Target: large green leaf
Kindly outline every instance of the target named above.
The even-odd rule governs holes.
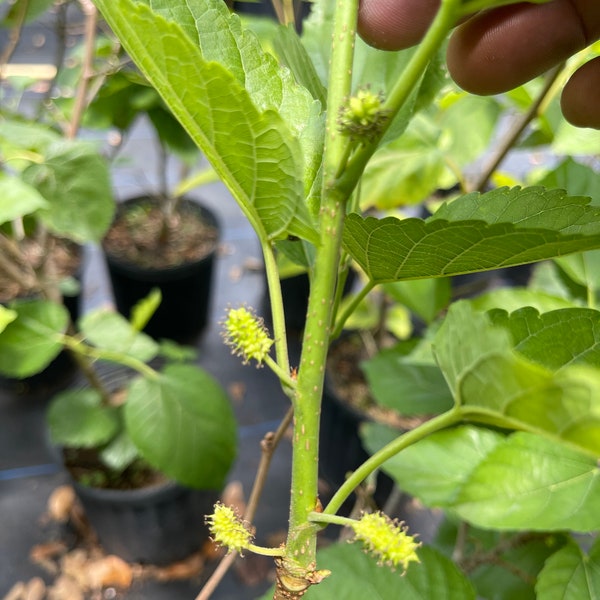
[[[18,177],[5,174],[0,172],[0,224],[5,223],[32,213],[41,208],[47,207],[47,202],[39,192],[33,187],[24,182]]]
[[[89,388],[84,388],[77,390],[68,390],[59,394],[52,400],[48,412],[48,421],[52,441],[56,444],[75,448],[82,447],[98,447],[110,441],[118,433],[121,423],[117,408],[103,406],[101,396],[96,390]]]
[[[494,311],[491,316],[494,323],[508,328],[512,336],[515,349],[526,357],[547,367],[552,370],[557,370],[569,364],[588,364],[600,368],[600,312],[584,308],[567,308],[541,314],[533,308],[526,307],[509,314],[503,311]]]
[[[0,333],[0,373],[14,377],[26,377],[39,372],[49,364],[59,353],[63,347],[61,336],[65,331],[69,322],[69,316],[67,311],[62,305],[47,301],[39,300],[32,300],[13,303],[9,308],[17,313],[17,317],[7,324],[5,329]]]
[[[600,597],[600,543],[597,539],[587,556],[576,543],[572,542],[551,556],[540,573],[536,584],[537,600],[595,600]]]
[[[494,424],[534,430],[576,446],[600,457],[600,370],[586,365],[568,365],[555,372],[530,360],[513,349],[513,343],[508,330],[493,326],[488,317],[471,309],[467,302],[456,302],[451,308],[434,341],[434,351],[440,367],[453,393],[455,401],[461,408],[465,416]],[[555,337],[551,340],[553,348],[561,344],[572,347],[570,329],[566,327],[554,327],[554,334],[562,333],[565,340]],[[569,323],[570,311],[557,311],[558,316],[565,315]],[[543,353],[543,349],[537,346],[537,357]],[[584,341],[584,346],[595,345]]]
[[[600,470],[597,460],[557,444],[540,436],[524,433],[516,433],[489,453],[487,457],[472,471],[453,504],[453,509],[463,518],[481,526],[502,529],[517,529],[594,531],[600,529],[600,515],[596,509],[600,500]]]
[[[23,177],[26,182],[36,188],[49,204],[48,208],[39,211],[39,216],[49,229],[58,234],[78,242],[99,241],[104,235],[112,220],[115,205],[110,180],[107,162],[90,144],[82,142],[62,142],[51,145],[48,149],[43,163],[32,165],[24,171]]]
[[[390,598],[401,598],[405,600],[422,600],[426,599],[447,600],[474,600],[476,594],[471,584],[452,562],[431,548],[424,546],[417,551],[421,562],[410,565],[405,575],[378,564],[376,560],[363,552],[358,544],[336,544],[318,554],[319,568],[331,569],[332,575],[310,591],[310,596],[316,600],[333,600],[341,597],[347,600],[390,600]]]
[[[144,1],[124,0],[96,0],[97,5],[132,57],[206,156],[229,189],[256,230],[264,237],[283,238],[289,234],[319,242],[303,199],[304,162],[300,143],[278,112],[271,107],[265,110],[258,107],[239,79],[241,75],[222,65],[204,57],[198,45],[198,31],[202,32],[204,45],[212,47],[211,40],[230,38],[229,20],[210,21],[211,11],[218,11],[219,2],[212,0],[205,20],[200,6],[197,22],[187,3],[157,4],[159,12],[154,12]],[[274,83],[265,81],[262,93],[275,93]],[[249,48],[247,60],[259,60]],[[224,52],[231,51],[231,43],[227,42]],[[216,28],[207,31],[207,22]]]
[[[469,194],[442,206],[433,216],[426,220],[412,218],[401,220],[390,217],[383,219],[363,218],[356,214],[349,215],[346,221],[343,241],[346,249],[359,264],[373,282],[382,282],[468,273],[537,261],[568,253],[597,248],[600,244],[600,209],[590,205],[588,199],[568,196],[561,190],[548,190],[538,188],[502,188],[483,194]]]
[[[485,457],[504,440],[499,433],[480,428],[470,427],[460,427],[456,429],[442,431],[406,449],[386,462],[383,468],[385,472],[392,476],[401,489],[417,497],[430,507],[450,507],[470,474]],[[398,432],[382,425],[368,424],[361,430],[361,436],[368,451],[374,453],[397,437]]]
[[[437,433],[403,451],[384,464],[384,470],[391,475],[402,489],[418,497],[427,505],[450,509],[463,519],[480,527],[507,530],[559,530],[594,531],[600,529],[600,517],[597,508],[600,497],[600,470],[597,459],[540,436],[528,433],[516,433],[506,438],[499,433],[470,426],[461,427]],[[364,439],[370,452],[374,452],[393,439],[394,432],[375,425],[369,425],[364,432]]]
[[[89,342],[99,348],[132,356],[142,361],[146,362],[158,355],[159,345],[147,335],[138,331],[122,316],[110,310],[103,308],[99,308],[83,316],[79,321],[79,329]]]
[[[168,366],[155,379],[139,378],[132,383],[125,408],[125,420],[128,433],[142,454],[152,465],[183,484],[198,488],[218,489],[222,486],[236,453],[236,425],[228,397],[222,388],[208,373],[194,366],[177,364]]]

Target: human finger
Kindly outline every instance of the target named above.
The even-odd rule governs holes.
[[[565,118],[574,125],[581,127],[589,127],[600,129],[600,56],[586,63],[575,72],[566,84],[561,97],[561,107]]]
[[[600,2],[596,0],[556,0],[543,4],[517,4],[479,13],[457,28],[450,40],[448,48],[448,65],[451,75],[459,85],[468,91],[479,94],[496,94],[512,89],[532,79],[565,60],[600,37]]]
[[[361,0],[359,8],[359,24],[358,29],[361,36],[368,43],[378,48],[388,50],[396,50],[413,46],[419,42],[433,19],[439,6],[439,0]]]

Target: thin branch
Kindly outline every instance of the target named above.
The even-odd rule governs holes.
[[[84,56],[82,66],[82,73],[78,85],[75,97],[73,110],[70,121],[67,128],[66,134],[68,139],[75,139],[80,126],[82,117],[87,104],[87,94],[89,82],[93,75],[93,65],[95,54],[96,28],[98,19],[98,13],[96,7],[88,0],[80,0],[82,10],[86,17],[85,24],[85,35]]]
[[[0,56],[0,82],[4,77],[4,67],[10,60],[21,38],[22,31],[28,10],[29,4],[29,0],[23,0],[20,6],[20,10],[17,15],[15,26],[11,29],[8,42],[4,50]]]
[[[58,4],[54,30],[56,37],[56,48],[54,58],[55,74],[53,78],[49,83],[45,92],[37,108],[37,120],[41,121],[47,108],[51,101],[56,82],[64,65],[66,52],[67,12],[67,4]]]
[[[244,520],[251,523],[254,519],[264,487],[272,458],[276,449],[292,421],[294,409],[290,408],[283,419],[275,433],[271,432],[267,433],[261,442],[261,458],[248,503],[244,515]],[[205,584],[195,600],[208,600],[216,589],[223,578],[235,561],[237,557],[237,553],[231,552],[224,557]]]
[[[509,152],[514,146],[530,122],[539,115],[539,109],[553,89],[554,84],[564,69],[564,62],[549,71],[544,85],[538,96],[534,100],[525,113],[520,116],[513,124],[506,134],[495,154],[483,169],[479,177],[473,184],[470,191],[475,191],[484,192],[489,180]]]

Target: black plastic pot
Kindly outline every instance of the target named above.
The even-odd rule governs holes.
[[[167,338],[182,343],[194,342],[207,325],[211,299],[214,262],[217,250],[218,240],[215,240],[214,247],[210,253],[199,260],[167,268],[146,268],[124,261],[104,252],[117,310],[128,319],[134,305],[149,294],[153,288],[159,288],[162,295],[162,302],[146,326],[144,331],[155,339]],[[219,231],[217,219],[211,211],[193,201],[184,199],[181,204],[183,209],[197,212],[205,223]],[[121,211],[145,198],[136,198],[126,201],[118,208]]]
[[[87,487],[74,482],[75,491],[83,506],[87,517],[105,551],[131,562],[165,565],[183,559],[199,549],[208,537],[208,530],[205,524],[205,515],[212,513],[214,504],[220,495],[217,491],[189,489],[173,482],[169,482],[135,490],[115,490]]]

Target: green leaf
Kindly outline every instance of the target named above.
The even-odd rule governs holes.
[[[132,383],[125,409],[125,419],[128,433],[144,458],[154,466],[181,483],[194,487],[208,489],[221,489],[236,452],[236,424],[229,400],[223,389],[209,374],[194,366],[177,364],[167,366],[156,379],[140,378]]]
[[[274,41],[277,53],[294,75],[297,81],[309,91],[314,99],[318,100],[323,108],[326,106],[327,94],[325,86],[323,85],[309,56],[298,35],[292,27],[279,27]]]
[[[589,297],[594,297],[590,292],[597,293],[600,288],[600,251],[593,250],[555,259],[556,263],[572,281],[586,288]]]
[[[447,384],[440,370],[436,365],[413,362],[410,357],[406,357],[401,353],[392,349],[380,352],[372,358],[360,365],[367,378],[372,396],[379,405],[392,409],[401,415],[409,416],[438,414],[451,408],[453,404],[453,399]]]
[[[88,342],[102,349],[135,357],[139,360],[146,362],[155,357],[159,350],[159,345],[147,335],[138,331],[122,316],[106,308],[101,308],[84,315],[79,321],[79,329]]]
[[[538,578],[536,585],[537,600],[596,600],[600,595],[600,544],[597,540],[587,556],[575,542],[571,542],[548,559]]]
[[[600,210],[589,204],[589,199],[567,196],[563,190],[545,190],[539,187],[522,189],[518,188],[502,188],[483,194],[469,194],[441,207],[433,216],[426,220],[412,218],[401,220],[390,217],[384,219],[364,218],[352,213],[346,220],[343,242],[346,249],[360,265],[371,280],[378,283],[399,280],[450,275],[480,271],[537,261],[568,253],[596,248],[600,245]]]
[[[137,331],[142,331],[148,322],[152,317],[162,301],[162,296],[160,288],[153,288],[149,294],[134,305],[131,311],[130,322],[133,329]]]
[[[584,308],[570,308],[552,311],[542,314],[530,307],[526,307],[509,314],[503,311],[493,312],[491,316],[494,324],[507,328],[511,333],[515,350],[533,361],[543,365],[554,371],[571,364],[586,364],[600,368],[600,312]]]
[[[47,301],[39,300],[16,302],[8,308],[17,313],[17,318],[11,321],[0,334],[0,372],[6,375],[20,378],[29,376],[39,372],[49,364],[59,353],[63,348],[61,336],[66,329],[69,322],[69,316],[67,311],[62,305]]]
[[[9,309],[2,305],[0,305],[0,333],[6,329],[6,327],[18,317],[18,313],[16,311]]]
[[[474,161],[487,148],[499,116],[499,105],[495,99],[456,94],[452,101],[447,99],[443,107],[434,112],[416,114],[404,134],[377,152],[365,171],[361,193],[361,206],[375,206],[382,209],[413,204],[424,200],[437,190],[450,188],[457,183],[456,171]]]
[[[569,444],[573,444],[595,456],[600,456],[600,370],[586,365],[571,365],[554,372],[529,360],[514,350],[509,332],[492,324],[487,316],[472,310],[467,302],[456,302],[451,308],[434,341],[434,352],[455,399],[466,417],[501,426],[533,430]],[[553,345],[562,343],[555,339]]]
[[[33,213],[39,209],[47,207],[47,202],[39,192],[33,187],[25,183],[18,177],[0,173],[0,224],[5,223],[24,216]]]
[[[119,431],[119,433],[100,453],[100,458],[103,464],[107,466],[114,471],[118,472],[122,472],[129,466],[139,457],[139,453],[137,447],[135,446],[125,430]]]
[[[525,433],[516,433],[494,449],[472,472],[451,506],[462,518],[483,527],[505,530],[555,530],[594,531],[600,529],[600,517],[597,508],[600,498],[600,470],[597,460],[539,436]]]
[[[562,297],[536,289],[514,288],[498,288],[470,300],[472,308],[480,312],[484,312],[496,308],[504,310],[510,313],[523,307],[528,306],[534,308],[541,313],[564,308],[569,308],[573,306],[573,302]]]
[[[567,529],[585,532],[600,529],[600,517],[596,508],[600,499],[600,470],[597,459],[540,436],[528,433],[518,433],[505,437],[499,433],[471,426],[462,426],[434,434],[406,449],[384,464],[384,470],[392,476],[401,489],[417,497],[428,506],[448,509],[464,520],[479,527],[503,530],[546,530],[559,531]],[[393,432],[380,426],[370,425],[364,429],[364,439],[370,452],[374,452],[393,439]]]
[[[480,428],[465,426],[437,433],[422,441],[408,448],[384,463],[383,470],[392,477],[400,488],[406,492],[417,497],[429,507],[451,507],[461,488],[468,479],[469,475],[486,456],[503,441],[503,436],[498,433]],[[368,451],[372,454],[397,437],[398,432],[378,424],[368,424],[361,430],[361,436]]]
[[[576,161],[571,157],[567,157],[550,171],[545,173],[543,177],[535,182],[538,185],[548,188],[568,189],[572,195],[581,196],[588,196],[592,198],[592,202],[596,204],[600,203],[600,183],[597,172],[590,167]]]
[[[442,309],[446,308],[450,301],[451,297],[451,282],[449,278],[438,278],[436,279],[426,279],[407,281],[388,283],[383,286],[384,291],[396,301],[404,305],[428,324],[434,321],[439,315]]]
[[[440,600],[475,600],[475,593],[471,584],[451,561],[430,547],[424,546],[417,551],[421,563],[411,563],[405,575],[378,564],[376,560],[364,552],[358,543],[352,544],[335,544],[318,553],[318,567],[331,570],[332,574],[321,583],[310,590],[309,595],[315,600],[332,600],[340,598],[347,600],[389,600],[394,597],[409,600],[435,599]]]
[[[49,204],[48,208],[39,211],[40,218],[51,231],[78,242],[99,241],[103,236],[111,223],[114,211],[114,202],[107,163],[90,144],[82,142],[62,142],[51,145],[46,153],[44,163],[32,165],[23,172],[24,181],[36,188]]]
[[[288,96],[275,89],[276,82],[261,81],[259,91],[254,82],[252,93],[242,83],[240,77],[251,76],[234,68],[237,63],[230,55],[236,45],[231,41],[233,20],[220,18],[217,23],[211,22],[212,11],[219,11],[223,3],[212,0],[206,14],[201,11],[205,3],[198,4],[198,13],[192,13],[189,3],[166,4],[156,3],[158,13],[154,12],[144,3],[131,0],[97,0],[99,8],[132,57],[161,95],[171,110],[200,148],[240,205],[244,213],[261,237],[275,239],[295,235],[317,243],[318,237],[303,200],[303,179],[305,163],[300,143],[273,105],[261,108],[253,93],[282,98],[281,111]],[[202,53],[207,47],[226,54],[231,62],[228,68],[214,61],[218,56],[204,57]],[[254,67],[260,67],[264,56],[255,54],[252,48],[237,49]],[[289,110],[296,110],[295,98],[289,97]],[[217,48],[216,40],[223,44],[223,48]]]
[[[117,408],[103,406],[101,396],[96,390],[89,388],[84,388],[77,390],[68,390],[59,394],[52,401],[47,414],[52,441],[56,444],[75,448],[82,447],[89,448],[101,446],[111,440],[118,432],[121,426]]]

